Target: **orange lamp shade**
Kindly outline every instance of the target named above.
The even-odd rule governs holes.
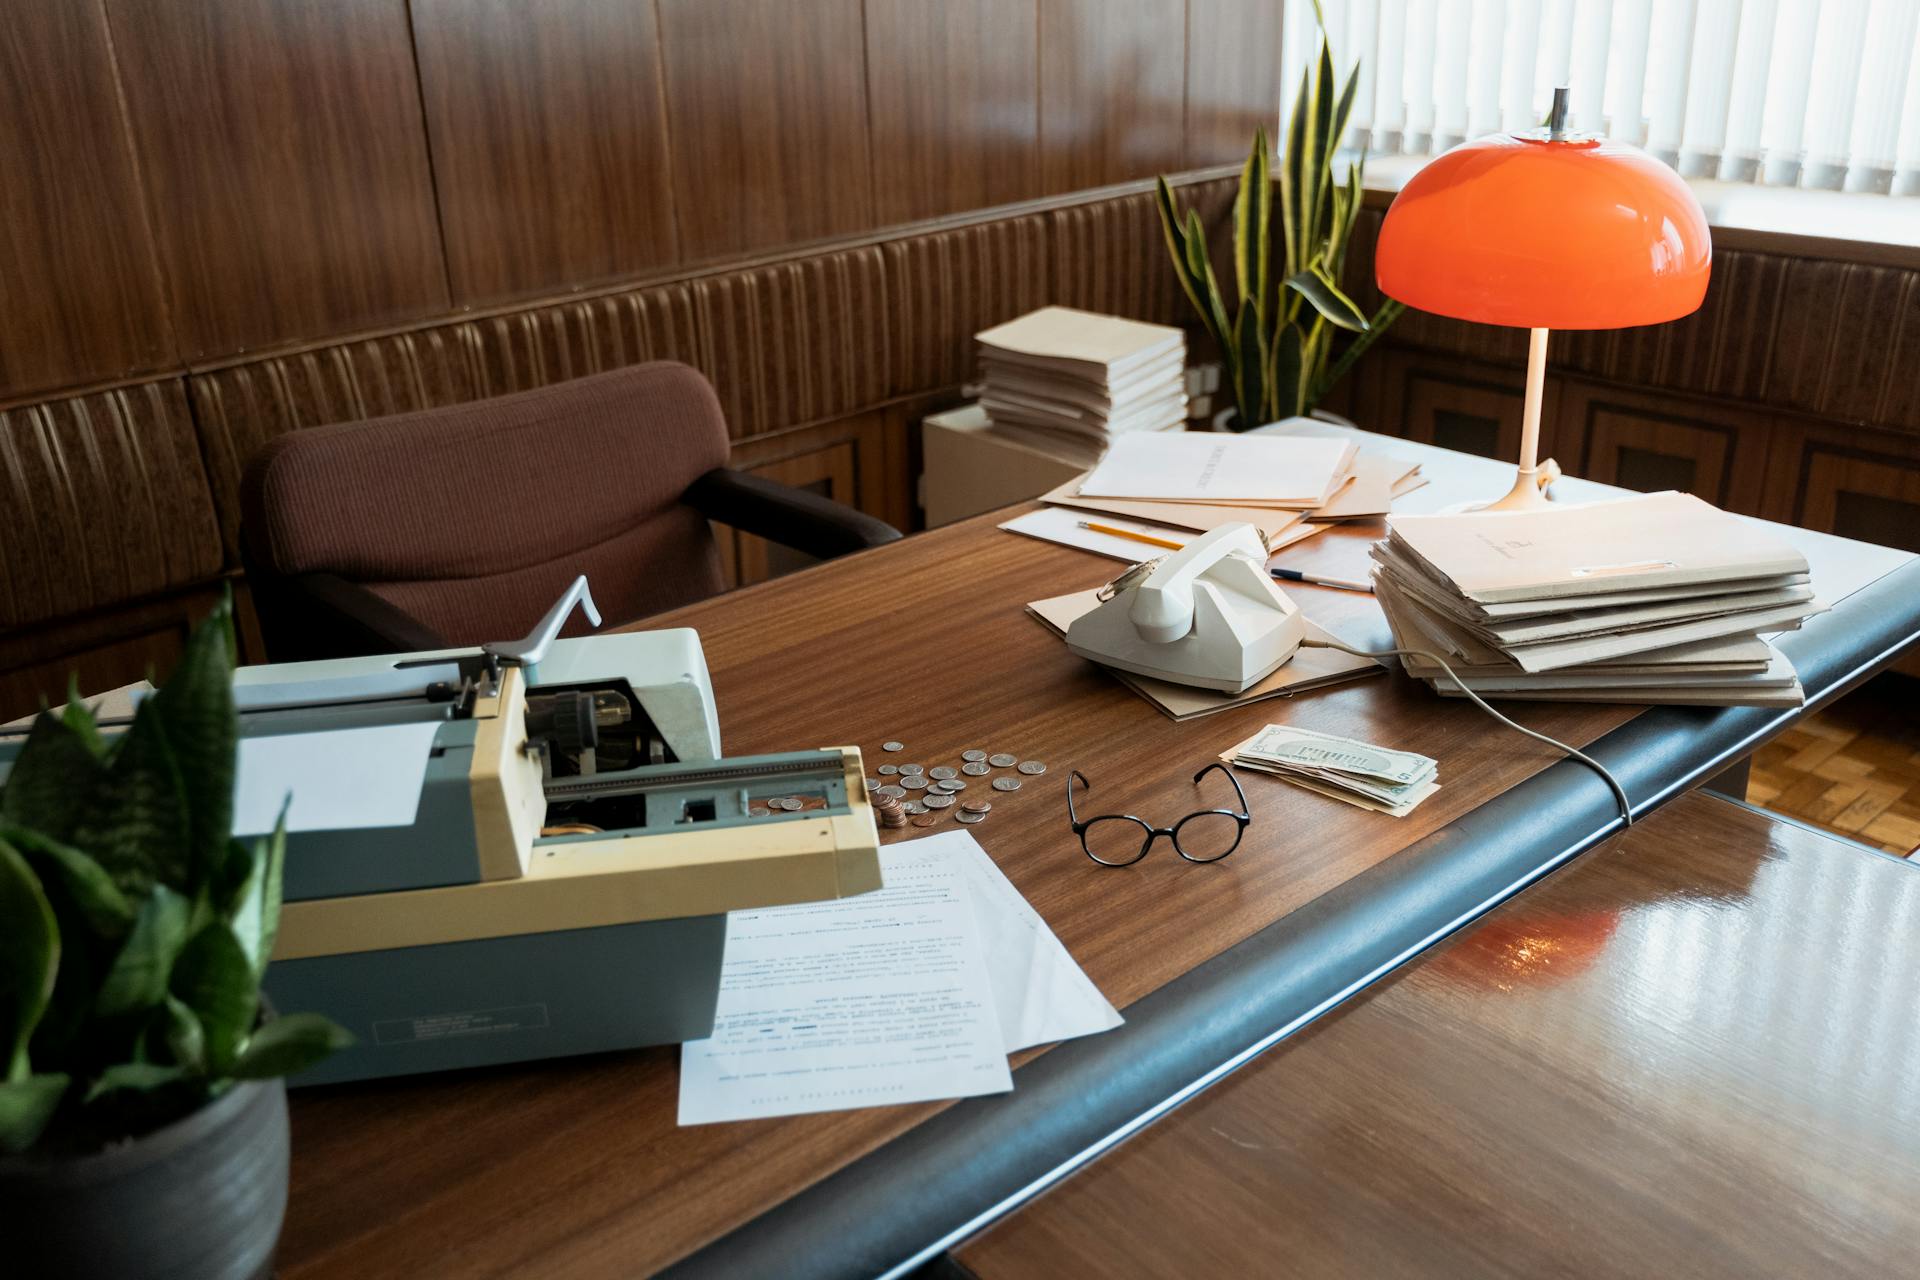
[[[1429,163],[1408,182],[1387,212],[1376,250],[1376,280],[1383,293],[1421,311],[1487,324],[1548,329],[1604,329],[1665,322],[1696,311],[1703,299],[1710,273],[1711,245],[1705,214],[1690,189],[1673,170],[1633,146],[1581,136],[1562,137],[1495,135],[1458,146]]]

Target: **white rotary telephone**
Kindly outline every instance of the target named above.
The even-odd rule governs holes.
[[[1305,635],[1301,612],[1268,576],[1266,543],[1253,525],[1237,522],[1219,526],[1166,557],[1137,565],[1102,589],[1100,604],[1071,623],[1066,638],[1070,650],[1090,660],[1131,672],[1180,684],[1240,693],[1291,659]]]

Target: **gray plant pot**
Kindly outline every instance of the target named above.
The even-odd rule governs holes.
[[[248,1280],[269,1275],[288,1197],[289,1129],[284,1080],[241,1083],[209,1105],[157,1131],[105,1152],[63,1160],[0,1157],[0,1230],[6,1274],[55,1280],[84,1276],[91,1280]]]

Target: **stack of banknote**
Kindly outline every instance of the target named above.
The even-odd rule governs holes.
[[[1438,789],[1436,760],[1417,753],[1391,749],[1289,725],[1268,725],[1255,735],[1229,749],[1221,758],[1234,767],[1272,774],[1298,786],[1367,809],[1403,817]]]

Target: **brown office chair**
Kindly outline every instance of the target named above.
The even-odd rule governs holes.
[[[727,469],[728,439],[720,404],[702,374],[681,364],[662,362],[635,366],[514,395],[372,420],[297,431],[273,439],[253,457],[242,482],[242,555],[270,659],[284,661],[476,644],[524,635],[577,574],[585,573],[609,626],[717,594],[724,586],[710,519],[820,557],[832,557],[899,538],[892,526],[814,494]]]

